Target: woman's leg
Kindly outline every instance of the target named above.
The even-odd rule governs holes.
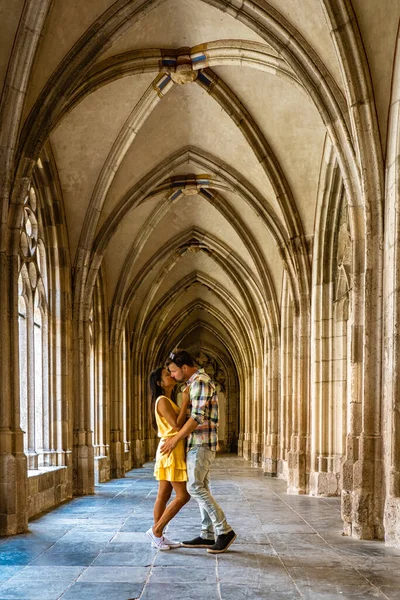
[[[154,505],[153,516],[154,514],[154,524],[157,524],[164,512],[167,504],[171,496],[173,488],[169,481],[159,481],[158,493],[157,498]]]
[[[186,503],[190,500],[190,496],[186,488],[186,482],[170,482],[174,490],[176,495],[174,499],[168,506],[165,510],[162,515],[159,519],[155,524],[153,528],[153,532],[155,536],[160,537],[163,533],[164,528]]]

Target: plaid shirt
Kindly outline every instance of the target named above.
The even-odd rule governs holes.
[[[188,436],[187,447],[188,451],[197,446],[206,446],[215,451],[217,447],[218,435],[217,437],[218,417],[218,400],[214,382],[210,378],[203,369],[200,369],[191,376],[187,383],[190,387],[190,397],[189,416],[199,423],[198,427]]]

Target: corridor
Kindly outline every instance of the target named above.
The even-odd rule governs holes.
[[[179,549],[161,552],[151,549],[145,533],[152,521],[152,509],[157,489],[152,473],[152,465],[130,471],[125,478],[98,485],[95,495],[75,499],[29,523],[29,533],[0,540],[0,600],[15,598],[49,600],[131,600],[217,600],[268,599],[400,598],[400,548],[394,549],[376,541],[358,541],[341,535],[340,498],[316,498],[287,495],[285,481],[264,477],[261,468],[251,469],[243,459],[226,455],[217,460],[213,469],[213,489],[238,535],[237,541],[226,554],[215,557],[203,550]],[[198,532],[199,516],[197,505],[191,501],[172,522],[169,534],[172,538],[187,539]]]

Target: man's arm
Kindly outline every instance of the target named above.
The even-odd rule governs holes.
[[[190,418],[186,421],[185,425],[181,428],[178,434],[172,437],[168,438],[160,448],[160,453],[169,455],[175,447],[179,440],[189,436],[198,426],[202,424],[205,418],[205,412],[213,392],[209,384],[203,381],[195,381],[190,385],[191,414]]]

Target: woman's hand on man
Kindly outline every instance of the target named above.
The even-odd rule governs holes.
[[[176,446],[179,440],[180,439],[176,439],[177,437],[178,436],[173,436],[168,438],[164,441],[164,443],[160,446],[160,450],[161,454],[165,455],[169,455],[173,450]]]

